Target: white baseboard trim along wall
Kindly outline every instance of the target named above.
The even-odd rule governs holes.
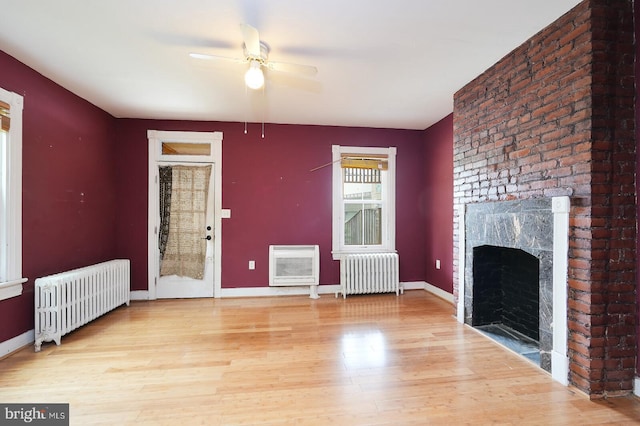
[[[303,295],[310,295],[310,286],[271,287],[222,288],[220,297],[224,298],[229,297],[257,297],[280,296]],[[453,295],[423,281],[418,281],[414,282],[403,282],[399,285],[405,290],[425,290],[452,303],[453,303]],[[333,295],[341,289],[338,283],[333,285],[321,285],[317,286],[317,293],[320,295]],[[130,296],[130,300],[149,300],[149,292],[145,290],[131,291]]]
[[[310,295],[311,291],[310,286],[292,286],[276,287],[271,286],[267,287],[257,287],[235,288],[223,288],[221,292],[221,298],[232,297],[259,297],[280,296],[303,295]],[[338,285],[317,285],[317,294],[334,294],[341,287]]]
[[[136,301],[145,300],[149,300],[149,292],[146,290],[139,290],[135,291],[131,291],[130,294],[130,300],[138,300]]]
[[[449,293],[441,289],[440,288],[428,283],[424,283],[424,289],[428,292],[429,292],[443,299],[448,302],[453,304],[454,302],[454,297],[452,293]]]
[[[36,330],[32,329],[19,335],[15,337],[0,343],[0,358],[5,356],[20,349],[25,346],[33,344],[35,340],[35,331]]]
[[[290,287],[258,287],[236,288],[223,288],[221,297],[252,297],[275,296],[298,295],[306,295],[310,294],[309,286],[292,286]],[[340,284],[322,285],[317,286],[317,291],[318,295],[331,295],[335,297],[335,293],[340,291]],[[405,290],[424,290],[426,282],[404,282],[399,285]]]

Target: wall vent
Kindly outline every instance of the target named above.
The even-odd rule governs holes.
[[[269,286],[319,285],[319,245],[271,245],[269,248]]]

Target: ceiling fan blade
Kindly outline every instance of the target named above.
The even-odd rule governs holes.
[[[283,72],[292,73],[305,76],[315,76],[319,70],[314,66],[297,64],[282,62],[272,62],[270,61],[265,64],[267,68],[274,71],[278,71]]]
[[[203,54],[194,52],[190,53],[189,52],[189,56],[195,59],[208,60],[221,60],[230,61],[238,63],[245,63],[247,59],[243,58],[235,58],[216,55]]]
[[[321,93],[323,89],[322,83],[317,79],[290,73],[280,72],[270,72],[268,75],[269,84],[275,89],[286,88],[293,89],[297,91],[312,93]]]
[[[244,44],[246,51],[247,55],[256,58],[261,58],[261,51],[259,34],[257,29],[247,24],[241,24],[242,31]]]

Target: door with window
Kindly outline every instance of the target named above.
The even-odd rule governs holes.
[[[214,224],[213,205],[213,165],[201,163],[162,163],[158,165],[160,222],[158,234],[158,259],[159,273],[155,294],[159,298],[177,298],[212,297],[214,288],[213,281],[213,228]]]
[[[220,197],[217,193],[220,187],[217,181],[219,164],[215,161],[221,153],[213,133],[187,132],[162,132],[150,131],[149,228],[150,259],[149,266],[149,298],[183,298],[214,297],[219,286],[219,261],[220,257],[219,230],[219,217],[216,213],[219,208]]]

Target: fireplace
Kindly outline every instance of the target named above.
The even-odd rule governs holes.
[[[458,320],[470,323],[473,313],[473,279],[471,275],[474,246],[489,245],[519,248],[540,260],[540,351],[546,364],[551,357],[552,377],[564,383],[570,383],[593,398],[626,395],[632,391],[638,366],[637,325],[637,166],[636,74],[632,56],[636,49],[632,1],[591,0],[578,5],[500,60],[454,94],[453,123],[454,150],[453,154],[454,238],[453,278]],[[487,212],[496,219],[489,225],[479,222],[464,223],[465,215],[483,215],[484,203],[495,204],[497,209],[529,209],[528,205],[508,204],[514,200],[543,200],[545,212],[532,222],[525,211],[512,215]],[[571,221],[562,214],[563,232],[553,232],[563,238],[564,249],[559,250],[553,242],[553,256],[549,247],[552,220],[548,204],[554,207],[558,196],[571,197]],[[528,230],[545,222],[546,231],[532,234]],[[502,226],[507,227],[512,235],[506,244]],[[482,230],[486,229],[486,240],[474,239]]]
[[[566,383],[567,367],[566,352],[566,275],[569,197],[544,198],[467,204],[460,214],[461,231],[465,237],[459,248],[464,272],[461,276],[458,315],[460,320],[471,326],[500,325],[512,330],[536,343],[539,351],[535,359],[541,368],[557,376],[557,380]],[[560,307],[554,311],[554,302]],[[565,220],[557,219],[560,214]]]
[[[472,268],[473,274],[472,325],[476,327],[488,325],[502,326],[508,330],[513,330],[515,336],[520,335],[539,344],[540,337],[539,320],[539,261],[535,256],[520,249],[488,245],[473,247],[473,263]]]

